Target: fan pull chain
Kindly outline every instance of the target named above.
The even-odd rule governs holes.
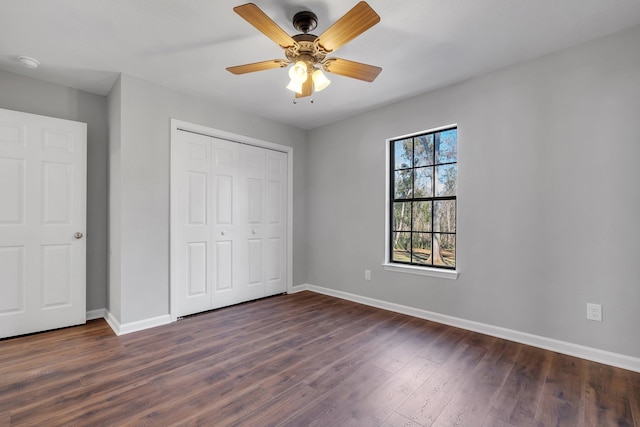
[[[294,105],[298,103],[297,98],[296,99],[294,95],[293,102]],[[310,103],[313,104],[314,102],[314,98],[310,98]]]

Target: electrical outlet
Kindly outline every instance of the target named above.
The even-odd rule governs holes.
[[[602,322],[602,306],[599,304],[587,303],[587,319],[590,320]]]
[[[364,275],[364,279],[368,281],[372,280],[371,279],[371,271],[369,270],[365,270]]]

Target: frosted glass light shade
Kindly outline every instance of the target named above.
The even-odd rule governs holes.
[[[312,79],[314,84],[314,88],[316,92],[318,92],[324,89],[328,86],[329,86],[331,82],[320,69],[316,69],[313,73],[312,75]]]
[[[301,84],[305,82],[308,76],[307,65],[304,61],[298,61],[293,65],[289,71],[289,76],[291,80],[297,82]]]
[[[301,82],[297,82],[292,79],[286,87],[288,89],[299,94],[303,93],[302,92],[302,84]]]

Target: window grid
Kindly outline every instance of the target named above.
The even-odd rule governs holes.
[[[392,262],[426,267],[449,269],[455,269],[456,261],[457,207],[457,127],[451,127],[404,138],[392,140],[390,150],[390,170],[391,190],[390,198],[392,202],[390,206],[390,256]],[[455,165],[455,175],[452,181],[455,189],[452,194],[439,196],[437,188],[439,183],[438,168]],[[448,215],[449,220],[453,214],[453,231],[443,231],[442,226],[436,224],[436,215],[441,215],[436,210],[436,203],[443,201],[453,201],[453,213]],[[439,162],[437,157],[442,155],[439,151],[441,143],[440,136],[448,131],[455,140],[455,161],[447,161]],[[430,184],[430,195],[424,196],[416,196],[416,170],[431,169]],[[418,228],[415,207],[419,202],[430,202],[428,232]],[[411,139],[411,165],[396,165],[396,143],[406,143]],[[396,233],[408,233],[408,261],[396,258],[396,242],[400,236]],[[396,195],[396,181],[398,172],[409,172],[410,178],[410,190],[401,196]],[[425,260],[419,260],[414,239],[419,235],[429,240],[429,257]],[[406,203],[402,207],[409,206],[409,230],[404,229],[405,224],[403,216],[402,222],[397,223],[396,212],[397,203]],[[427,161],[425,165],[422,159],[417,159],[416,141],[421,141],[423,145],[431,140],[431,146],[426,153]],[[440,241],[449,243],[453,240],[452,259],[443,257],[444,246],[440,246]],[[435,263],[433,259],[434,252],[438,252]],[[442,239],[442,236],[450,236],[454,238]],[[434,249],[434,241],[437,241],[437,249]]]

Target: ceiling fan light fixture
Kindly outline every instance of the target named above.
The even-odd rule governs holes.
[[[294,28],[302,33],[291,36],[277,24],[254,3],[248,3],[232,8],[238,15],[282,48],[286,59],[275,59],[226,68],[230,72],[237,75],[278,68],[289,68],[288,73],[291,80],[286,87],[296,93],[295,98],[311,97],[315,93],[325,89],[331,83],[323,72],[335,74],[368,82],[372,82],[382,70],[381,68],[344,59],[327,56],[380,22],[380,17],[365,1],[361,0],[352,8],[318,36],[309,32],[317,28],[318,18],[313,12],[306,10],[296,13],[292,20]]]
[[[303,61],[297,61],[291,68],[289,71],[289,76],[291,80],[301,84],[307,80],[308,76],[308,71],[307,64]]]
[[[301,94],[302,92],[302,82],[298,82],[292,79],[291,79],[289,83],[286,87],[288,89],[296,93]]]
[[[324,89],[329,86],[331,82],[326,76],[320,69],[316,69],[312,74],[312,78],[314,86],[314,91],[318,92]]]

